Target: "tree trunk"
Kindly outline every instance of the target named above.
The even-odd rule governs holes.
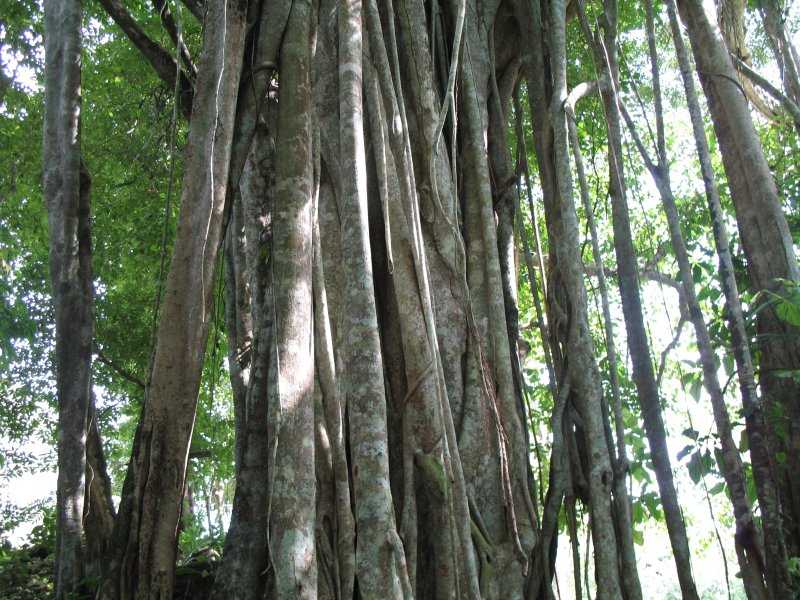
[[[734,512],[736,527],[735,541],[744,585],[749,599],[754,600],[766,598],[767,591],[765,587],[763,567],[764,563],[763,539],[760,527],[755,522],[747,495],[746,476],[738,448],[733,439],[729,414],[717,373],[717,360],[695,289],[690,262],[681,228],[678,210],[672,190],[667,153],[654,25],[653,9],[651,0],[646,0],[647,27],[655,104],[655,115],[658,134],[656,142],[657,163],[653,161],[638,133],[632,120],[624,106],[619,105],[632,136],[660,194],[679,271],[683,296],[695,332],[705,388],[709,394],[723,458],[720,466],[728,488]]]
[[[111,544],[114,522],[116,517],[112,494],[112,483],[108,473],[98,424],[94,407],[94,397],[91,397],[86,447],[86,494],[83,513],[86,545],[85,554],[85,575],[87,579],[101,578],[103,565]]]
[[[722,388],[717,375],[717,360],[694,287],[691,266],[680,224],[678,210],[672,190],[667,152],[657,51],[652,0],[645,0],[648,49],[652,73],[657,135],[656,144],[657,163],[652,160],[624,106],[620,106],[632,137],[659,191],[667,220],[671,241],[679,269],[681,285],[691,321],[695,331],[705,387],[710,397],[716,426],[722,450],[722,472],[728,487],[736,522],[735,540],[743,581],[748,597],[752,600],[766,598],[763,539],[761,529],[755,521],[747,495],[746,476],[738,449],[732,437],[730,419]]]
[[[598,594],[604,598],[640,598],[624,474],[613,469],[616,452],[590,330],[571,178],[566,116],[566,2],[449,1],[386,0],[250,3],[209,0],[204,50],[195,87],[180,220],[152,373],[115,533],[116,553],[105,578],[104,597],[170,597],[180,500],[208,329],[214,273],[224,216],[230,215],[225,264],[228,291],[226,314],[235,405],[237,486],[232,521],[213,597],[464,598],[550,597],[561,499],[581,500],[590,510]],[[528,461],[527,420],[515,369],[517,328],[514,295],[512,176],[504,148],[508,103],[521,64],[531,92],[533,125],[551,247],[546,293],[555,377],[553,464],[541,531]],[[625,286],[636,295],[635,267],[628,256]],[[624,207],[623,185],[616,181],[615,226]],[[644,418],[652,430],[659,403],[656,395]],[[635,361],[650,361],[640,336]],[[663,426],[653,449],[663,453]],[[672,524],[676,506],[666,498]]]
[[[615,0],[606,0],[602,23],[602,37],[593,38],[584,15],[581,13],[585,33],[594,50],[595,61],[599,65],[602,80],[600,88],[609,140],[609,193],[611,200],[615,250],[621,299],[635,383],[658,485],[682,594],[685,599],[699,599],[692,573],[688,540],[673,478],[661,408],[661,401],[650,355],[650,350],[642,312],[636,261],[626,197],[620,112],[616,97],[618,85],[617,40],[617,4]]]
[[[745,17],[744,10],[746,2],[742,0],[718,0],[717,5],[717,20],[724,40],[729,52],[747,66],[751,66],[750,53],[746,42],[745,27]],[[753,82],[743,73],[737,73],[738,81],[747,98],[755,109],[768,119],[774,119],[777,115],[776,110],[764,100],[753,86]]]
[[[220,0],[208,6],[205,41],[195,95],[177,235],[166,286],[158,338],[141,421],[131,465],[133,471],[128,502],[123,498],[123,506],[131,512],[118,519],[117,527],[124,530],[115,535],[116,555],[103,584],[103,596],[111,598],[128,598],[138,593],[139,597],[170,598],[187,457],[192,432],[210,321],[218,249],[220,245],[223,210],[226,196],[233,124],[244,43],[247,7],[237,0]]]
[[[541,552],[545,579],[553,566],[547,549],[553,534],[554,520],[570,478],[578,476],[574,469],[571,476],[561,455],[569,447],[576,447],[574,436],[580,435],[581,445],[587,448],[588,463],[580,466],[588,493],[595,552],[595,576],[600,598],[619,597],[623,592],[635,598],[639,589],[638,578],[630,563],[623,564],[624,575],[620,575],[618,540],[611,504],[614,475],[602,415],[602,387],[589,331],[588,316],[579,247],[580,237],[572,195],[565,103],[567,97],[566,78],[566,8],[564,3],[552,2],[549,14],[539,13],[535,4],[531,13],[522,4],[517,7],[518,18],[523,25],[522,34],[533,41],[523,63],[531,97],[531,106],[549,106],[546,113],[532,110],[532,120],[550,242],[550,282],[548,286],[549,313],[554,317],[551,331],[557,341],[558,356],[553,356],[560,377],[553,422],[554,439],[551,466],[551,484],[545,506]],[[574,433],[572,423],[562,430],[562,414],[570,415],[576,408],[583,425]],[[536,592],[541,584],[537,582],[528,590]],[[630,530],[621,529],[619,535],[630,536]],[[567,398],[574,407],[567,411]]]
[[[773,293],[784,297],[787,293],[783,281],[798,282],[800,273],[791,235],[778,193],[745,101],[733,79],[736,75],[720,35],[698,0],[682,0],[678,5],[688,33],[720,147],[753,290],[762,294],[758,300],[757,341],[760,350],[759,377],[766,409],[769,444],[773,455],[783,458],[777,472],[788,556],[800,555],[800,402],[800,389],[794,379],[782,375],[800,368],[800,336],[798,329],[780,318],[769,301]]]
[[[312,309],[312,215],[313,193],[311,124],[309,117],[311,102],[310,6],[304,3],[293,3],[286,26],[280,56],[281,88],[276,145],[276,175],[273,229],[272,298],[275,323],[272,329],[274,349],[269,368],[267,432],[269,440],[268,479],[268,514],[270,586],[278,598],[315,598],[317,594],[317,561],[315,551],[315,474]]]
[[[616,459],[613,463],[614,477],[614,502],[619,531],[620,551],[620,565],[628,599],[641,598],[641,593],[634,544],[630,496],[626,487],[630,466],[626,448],[617,355],[607,287],[598,234],[584,168],[573,108],[574,103],[571,92],[567,105],[569,135],[572,148],[582,201],[591,238],[593,256],[596,267],[602,308],[607,357],[613,407],[616,438]],[[604,418],[608,418],[608,407],[603,405]],[[611,458],[613,446],[609,443]]]
[[[81,157],[80,111],[81,107],[81,29],[82,7],[80,0],[48,0],[45,4],[45,113],[42,157],[44,195],[49,220],[50,263],[56,335],[55,352],[56,393],[58,401],[58,481],[57,486],[56,597],[66,598],[84,576],[83,512],[84,508],[87,424],[91,390],[91,369],[94,305],[90,216],[91,180]]]
[[[752,468],[760,506],[763,527],[766,565],[765,570],[768,592],[774,597],[784,596],[789,578],[785,568],[785,547],[781,522],[780,499],[776,485],[775,468],[767,434],[766,416],[764,407],[758,395],[741,302],[732,262],[726,228],[701,112],[694,85],[688,53],[685,47],[673,2],[668,2],[667,7],[676,51],[695,137],[719,262],[719,274],[727,304],[734,352],[750,449]]]
[[[800,57],[785,26],[786,15],[778,0],[765,0],[760,6],[762,18],[770,46],[777,63],[783,83],[783,87],[786,94],[796,105],[800,106]],[[800,128],[800,122],[795,124]]]
[[[256,130],[240,182],[240,205],[233,210],[240,210],[244,239],[239,238],[235,211],[226,236],[238,242],[229,242],[231,250],[239,249],[238,257],[226,263],[226,278],[237,283],[226,308],[229,346],[239,349],[236,353],[241,368],[231,367],[231,378],[247,369],[248,373],[238,384],[245,388],[234,394],[237,448],[236,487],[229,529],[225,538],[224,558],[217,573],[212,597],[222,600],[229,598],[254,599],[263,596],[266,584],[267,556],[268,506],[269,492],[266,473],[269,454],[269,442],[265,425],[269,413],[267,392],[269,368],[274,351],[272,328],[274,324],[270,278],[272,263],[268,258],[271,247],[271,223],[275,194],[274,183],[275,167],[274,136],[277,112],[273,102],[265,110],[265,120],[271,125]],[[240,335],[230,335],[241,330],[249,315],[251,325],[249,350]]]

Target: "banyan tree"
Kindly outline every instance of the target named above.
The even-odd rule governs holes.
[[[175,45],[168,50],[146,34],[120,0],[99,2],[175,96],[176,115],[189,123],[178,221],[133,450],[118,508],[110,500],[90,392],[92,271],[90,216],[91,176],[80,156],[80,1],[46,0],[47,106],[45,137],[45,188],[50,212],[60,415],[58,592],[61,599],[87,574],[100,576],[99,598],[171,598],[187,463],[218,280],[224,278],[224,317],[235,421],[235,492],[231,520],[213,590],[213,598],[551,598],[560,513],[574,526],[576,502],[589,514],[598,598],[641,598],[626,477],[629,473],[619,401],[605,388],[589,323],[584,265],[568,131],[576,113],[567,80],[567,22],[580,19],[595,58],[607,130],[616,256],[635,379],[684,598],[697,597],[688,562],[688,547],[666,452],[659,400],[641,317],[621,155],[615,0],[597,4],[591,25],[581,0],[191,0],[170,8],[163,0],[152,2]],[[517,300],[519,281],[543,293],[539,319],[553,400],[551,453],[546,481],[534,464]],[[531,180],[541,189],[547,248],[528,240]],[[196,65],[182,38],[183,19],[203,23],[202,52]],[[696,11],[700,1],[684,0],[680,9]]]

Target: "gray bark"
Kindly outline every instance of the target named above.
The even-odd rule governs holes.
[[[507,1],[393,2],[321,0],[317,3],[287,1],[250,7],[247,66],[238,80],[246,28],[242,4],[230,3],[226,38],[220,41],[220,3],[208,5],[206,50],[208,55],[224,41],[229,70],[201,64],[191,125],[192,143],[214,138],[214,149],[190,150],[178,238],[154,368],[118,530],[128,562],[117,566],[123,584],[145,596],[167,593],[176,537],[166,534],[181,484],[204,346],[210,287],[225,198],[231,205],[226,267],[231,374],[236,399],[237,485],[234,514],[213,597],[426,598],[549,597],[559,510],[564,496],[586,502],[591,512],[600,597],[641,597],[631,551],[617,554],[631,540],[623,473],[615,473],[613,441],[589,327],[567,141],[566,112],[566,2],[548,2],[544,16],[520,0],[513,15]],[[512,178],[504,146],[507,105],[521,59],[532,96],[534,129],[550,237],[547,298],[556,381],[553,462],[541,533],[532,494],[525,415],[514,367],[517,331],[514,298]],[[187,195],[212,174],[217,185],[213,194]],[[209,80],[222,86],[219,101],[209,104]],[[195,311],[183,319],[176,298]],[[210,106],[224,111],[208,119]],[[277,105],[277,124],[267,114]]]
[[[743,581],[748,597],[752,600],[766,598],[767,591],[765,586],[763,569],[764,561],[763,539],[761,530],[754,520],[746,489],[746,476],[738,448],[732,437],[732,426],[722,388],[717,373],[717,359],[695,289],[691,266],[680,223],[678,210],[672,189],[664,130],[660,80],[657,54],[655,45],[653,9],[651,0],[646,0],[649,52],[653,81],[658,136],[656,140],[656,162],[652,158],[640,138],[632,120],[624,106],[620,102],[620,107],[631,134],[660,194],[669,229],[670,239],[679,269],[681,286],[691,322],[695,332],[705,388],[710,397],[714,419],[722,450],[722,472],[727,484],[733,508],[736,526],[735,538]]]
[[[780,500],[775,480],[773,459],[767,435],[764,407],[757,391],[752,358],[737,284],[735,278],[726,228],[701,111],[693,81],[688,52],[682,38],[674,3],[670,1],[667,6],[677,56],[691,118],[719,262],[719,274],[728,307],[734,353],[744,412],[754,476],[761,511],[765,551],[767,590],[774,597],[780,597],[785,591],[787,576],[782,566],[785,554],[780,516]]]
[[[271,264],[268,259],[271,240],[270,222],[274,197],[274,140],[269,127],[261,126],[256,132],[240,183],[241,206],[236,207],[227,234],[230,240],[235,234],[240,251],[226,265],[229,291],[237,290],[226,306],[229,347],[236,349],[231,365],[237,446],[236,487],[229,529],[225,539],[224,558],[216,577],[212,597],[221,599],[234,598],[250,599],[263,596],[266,584],[267,546],[265,539],[268,523],[268,471],[269,442],[267,436],[268,405],[267,390],[272,343],[273,311],[271,301],[272,295],[269,276]],[[237,209],[243,216],[243,240],[235,226]],[[251,328],[241,327],[249,319]],[[269,114],[278,113],[272,106]],[[237,335],[244,329],[245,336]],[[250,348],[246,343],[249,334]]]
[[[548,593],[549,579],[554,557],[548,556],[559,505],[571,478],[586,477],[592,515],[595,555],[595,576],[600,597],[621,597],[623,586],[634,593],[637,586],[635,573],[626,573],[625,580],[620,576],[616,536],[611,508],[613,473],[602,417],[602,388],[589,332],[585,290],[583,282],[579,243],[580,236],[572,196],[565,104],[567,97],[566,81],[565,34],[566,9],[564,3],[552,3],[549,14],[517,6],[518,19],[524,24],[523,36],[531,36],[533,51],[524,55],[524,65],[533,107],[548,106],[547,112],[532,110],[532,120],[549,234],[550,274],[547,297],[550,313],[553,317],[551,332],[555,340],[554,359],[560,378],[553,423],[553,457],[551,461],[551,483],[545,505],[542,527],[541,567],[537,575],[545,580],[535,582],[528,588],[530,597]],[[568,410],[567,400],[576,405],[585,429],[581,443],[588,451],[588,465],[570,467],[563,455],[570,448],[578,449],[571,422],[574,407]],[[549,57],[553,83],[549,82],[543,56]]]
[[[788,97],[796,106],[800,105],[800,57],[785,26],[786,16],[785,11],[778,0],[765,0],[760,6],[762,17],[770,46],[778,65],[783,84],[784,91]],[[800,127],[800,119],[793,115],[796,127]]]
[[[102,568],[111,545],[114,523],[116,517],[112,494],[112,483],[108,472],[94,406],[93,396],[90,405],[86,447],[86,490],[83,513],[86,545],[85,552],[85,575],[88,580],[102,577]]]
[[[282,85],[276,141],[276,176],[272,252],[272,264],[274,315],[273,339],[274,349],[269,369],[269,409],[267,425],[269,438],[268,476],[269,492],[268,515],[270,582],[271,591],[279,598],[317,598],[317,564],[315,548],[315,503],[311,501],[316,492],[314,430],[312,302],[312,207],[313,201],[312,140],[310,119],[311,97],[311,56],[310,5],[302,3],[293,3],[289,14],[280,54]]]
[[[583,14],[581,14],[585,33],[593,46],[595,58],[604,80],[599,88],[603,103],[609,143],[609,193],[611,201],[615,251],[617,262],[620,293],[633,371],[641,412],[650,448],[651,458],[656,476],[682,594],[687,599],[699,598],[692,574],[687,535],[672,474],[659,393],[652,362],[642,310],[635,251],[633,246],[624,175],[620,110],[615,97],[618,84],[617,41],[617,0],[606,0],[602,23],[602,37],[593,38]]]
[[[787,556],[797,555],[800,536],[800,408],[798,386],[791,378],[781,377],[779,373],[800,368],[800,339],[796,328],[781,319],[767,302],[770,293],[786,295],[784,280],[795,282],[800,281],[800,271],[782,204],[745,100],[736,84],[730,80],[735,74],[730,58],[716,28],[698,0],[685,0],[677,4],[686,26],[719,144],[753,290],[761,293],[757,321],[757,341],[760,351],[759,376],[766,412],[777,414],[776,420],[766,419],[768,443],[772,453],[783,453],[787,460],[774,472],[778,483],[780,508]],[[771,538],[770,532],[765,531],[766,540]]]
[[[619,530],[618,535],[620,547],[620,564],[628,598],[641,598],[641,588],[639,580],[634,546],[630,496],[627,491],[626,485],[630,467],[626,448],[616,346],[607,287],[597,229],[583,163],[575,120],[575,115],[571,108],[574,104],[571,91],[567,104],[569,134],[581,195],[591,239],[593,256],[596,268],[602,308],[614,420],[616,439],[616,457],[613,452],[614,445],[609,444],[609,453],[613,459],[614,483],[614,503]],[[607,416],[608,408],[604,406],[604,416]]]
[[[355,522],[359,534],[356,549],[356,573],[361,593],[367,598],[404,598],[410,588],[401,542],[396,528],[394,503],[388,486],[389,472],[385,384],[376,308],[368,222],[366,161],[363,131],[364,102],[362,96],[362,44],[364,27],[360,0],[346,0],[339,4],[338,29],[340,196],[339,201],[345,301],[349,307],[343,317],[345,386],[348,400]]]
[[[210,322],[217,255],[221,242],[222,218],[226,195],[233,123],[243,50],[247,6],[236,0],[221,0],[209,5],[205,42],[197,84],[175,246],[167,280],[158,338],[134,455],[130,487],[130,513],[118,520],[117,529],[126,529],[115,535],[116,555],[110,566],[101,591],[104,597],[168,597],[171,592],[176,546],[176,536],[184,490],[184,479]]]
[[[55,317],[55,353],[56,393],[58,401],[58,480],[57,484],[56,597],[67,598],[84,575],[83,518],[85,486],[87,424],[91,390],[91,367],[94,307],[90,214],[91,180],[81,158],[81,2],[72,0],[48,0],[45,4],[45,112],[42,156],[43,164],[43,186],[49,224],[50,266]]]

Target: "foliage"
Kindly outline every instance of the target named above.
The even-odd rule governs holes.
[[[177,212],[187,129],[185,121],[172,122],[172,91],[165,88],[100,7],[88,5],[85,26],[83,152],[93,181],[94,261],[97,296],[94,376],[98,418],[116,494],[120,492],[143,399],[140,382],[147,380],[162,260],[168,263]],[[39,135],[42,124],[42,20],[35,0],[0,0],[0,223],[0,433],[0,481],[52,463],[52,454],[25,451],[27,441],[54,445],[54,404],[51,361],[53,331],[48,268],[47,226],[42,198]],[[189,484],[199,498],[180,535],[181,555],[187,559],[203,548],[220,549],[233,495],[235,441],[220,282],[190,455]],[[712,497],[728,492],[721,480],[717,435],[687,422],[686,416],[709,411],[699,365],[691,358],[697,350],[686,334],[671,355],[669,346],[677,318],[672,306],[673,288],[660,286],[647,294],[655,363],[664,352],[664,406],[675,443],[684,446],[674,455],[693,485],[706,485]],[[693,276],[723,371],[732,380],[735,374],[711,234],[675,65],[670,57],[662,67],[671,74],[664,83],[669,115],[667,141],[681,222],[693,266]],[[534,304],[535,296],[544,302],[542,281],[532,287],[520,264],[518,303],[523,337],[530,348],[522,365],[528,403],[532,461],[542,498],[549,473],[550,432],[553,403]],[[666,226],[641,159],[629,143],[625,167],[630,177],[632,218],[640,269],[679,283]],[[581,101],[576,109],[580,144],[585,155],[606,268],[613,285],[615,278],[602,104],[596,95]],[[620,3],[621,93],[641,131],[653,133],[649,118],[654,94],[642,30],[643,12],[640,3]],[[625,356],[619,368],[633,499],[633,523],[663,520],[629,363]],[[9,598],[52,593],[52,585],[42,574],[51,568],[52,556],[37,549],[52,547],[54,528],[52,511],[44,510],[42,523],[34,528],[30,548],[0,550],[0,587]],[[759,133],[780,191],[796,244],[800,244],[800,143],[796,129],[785,121],[759,124]],[[594,79],[596,70],[577,19],[570,21],[568,34],[569,86]],[[610,376],[595,276],[587,275],[594,339],[606,397],[610,397]],[[767,297],[779,316],[792,326],[800,326],[800,287],[782,281],[786,294]],[[148,33],[168,47],[170,43],[154,12],[142,1],[129,7]],[[0,517],[4,531],[29,518],[42,506],[21,508],[3,499]],[[755,305],[738,236],[731,243],[743,296]],[[194,58],[199,54],[203,27],[193,19],[186,19],[186,41]],[[525,187],[520,185],[524,218],[517,230],[533,240]],[[758,68],[768,57],[764,36],[751,36]],[[617,337],[623,342],[619,296],[611,292]],[[671,42],[664,27],[657,27],[659,51],[671,56]],[[582,207],[583,262],[593,262]],[[536,172],[533,139],[525,139],[531,172]],[[537,224],[545,256],[550,248],[541,218]],[[534,181],[533,204],[542,215],[541,192]],[[728,195],[720,161],[715,165],[724,198]],[[735,230],[735,217],[730,206],[725,207],[730,232]],[[735,384],[727,389],[730,402],[735,402]],[[751,473],[747,464],[750,495],[755,497]],[[690,396],[696,406],[687,408],[680,401]],[[743,432],[741,453],[749,449]],[[781,374],[798,379],[797,371]]]
[[[52,580],[54,556],[51,550],[46,546],[27,546],[20,548],[13,548],[7,543],[0,547],[0,588],[3,592],[3,597],[8,600],[43,600],[51,598],[54,592],[54,584]]]

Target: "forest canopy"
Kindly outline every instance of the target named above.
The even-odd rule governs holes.
[[[767,600],[800,597],[800,99],[797,8],[788,0],[635,0],[150,0],[0,0],[0,491],[0,586],[15,597],[186,598],[740,598]],[[22,500],[25,484],[41,472],[53,473],[51,493],[32,503]]]

